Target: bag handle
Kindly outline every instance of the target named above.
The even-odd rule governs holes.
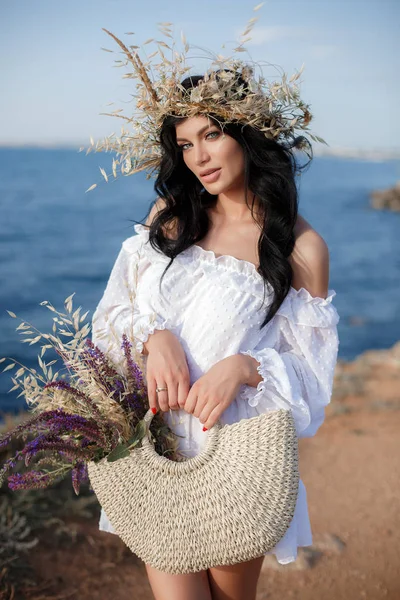
[[[153,418],[160,410],[158,409],[156,413],[152,413],[152,409],[149,408],[145,414],[144,419],[144,420],[149,427],[151,425],[150,424]],[[223,426],[219,418],[214,425],[214,426],[208,430],[209,434],[215,427],[219,429]]]
[[[207,436],[205,444],[200,453],[181,462],[176,462],[158,454],[155,449],[154,445],[149,434],[149,427],[153,417],[158,413],[153,414],[152,410],[149,408],[144,417],[144,420],[147,426],[147,433],[142,439],[142,445],[141,449],[147,457],[151,460],[152,466],[162,469],[168,468],[168,471],[183,473],[192,470],[206,463],[212,456],[215,452],[219,438],[219,433],[222,427],[220,419],[206,432],[203,434]]]

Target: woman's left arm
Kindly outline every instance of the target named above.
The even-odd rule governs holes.
[[[250,381],[242,389],[241,396],[250,406],[258,408],[259,412],[275,409],[283,408],[292,410],[298,437],[310,437],[314,435],[324,420],[326,406],[331,400],[335,367],[337,362],[339,341],[337,327],[340,318],[332,302],[336,292],[330,289],[327,298],[313,297],[304,287],[297,291],[292,288],[274,317],[274,321],[265,338],[254,348],[243,351],[243,355],[251,357],[253,361],[252,378],[256,369],[261,379],[255,390]],[[273,345],[268,343],[268,339],[276,341]]]
[[[244,348],[238,353],[217,362],[193,384],[185,401],[181,406],[186,412],[193,413],[207,429],[213,426],[225,409],[238,397],[242,401],[247,401],[251,407],[257,407],[258,413],[283,408],[292,411],[298,437],[312,437],[325,419],[325,405],[330,403],[339,345],[337,326],[340,318],[332,302],[336,292],[330,289],[327,298],[313,297],[304,287],[297,291],[292,287],[272,320],[266,327],[266,332],[254,347]]]
[[[257,385],[257,390],[248,387],[254,383],[250,380],[242,391],[242,397],[247,398],[250,406],[258,406],[260,411],[282,408],[291,409],[299,437],[310,437],[314,435],[324,420],[325,413],[324,408],[330,402],[339,343],[337,327],[340,317],[331,301],[337,292],[328,289],[329,277],[329,250],[323,238],[313,230],[307,229],[298,239],[291,258],[293,269],[293,285],[268,327],[264,336],[255,348],[244,349],[243,354],[253,359],[253,379],[255,368],[261,378]]]
[[[339,343],[337,327],[340,318],[332,302],[336,292],[330,289],[327,298],[314,297],[304,288],[297,290],[292,288],[266,329],[266,333],[255,347],[243,350],[218,362],[193,384],[182,408],[198,417],[207,429],[213,426],[222,413],[238,395],[242,401],[247,401],[251,407],[257,407],[258,413],[281,408],[292,410],[298,437],[312,437],[324,420],[324,407],[330,402]]]

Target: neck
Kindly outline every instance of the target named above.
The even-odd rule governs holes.
[[[249,205],[248,207],[246,203],[244,188],[225,192],[219,194],[213,211],[221,218],[227,221],[239,221],[252,220],[251,208],[253,205],[253,213],[255,217],[258,214],[260,209],[258,200],[250,190],[247,191],[247,202]]]

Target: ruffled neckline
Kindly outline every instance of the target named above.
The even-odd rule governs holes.
[[[260,278],[262,281],[262,277],[258,272],[257,267],[252,263],[243,259],[239,259],[231,255],[218,255],[212,250],[207,250],[198,245],[194,244],[185,251],[189,253],[196,258],[207,262],[216,266],[223,266],[233,271],[250,276]]]
[[[256,266],[252,262],[237,258],[231,255],[218,255],[212,250],[207,250],[198,245],[193,245],[184,252],[191,251],[192,255],[217,267],[220,265],[236,272],[256,278],[261,282],[265,281],[258,271]],[[307,303],[316,303],[325,306],[329,305],[336,294],[335,289],[329,289],[327,298],[323,298],[318,296],[314,297],[310,293],[306,288],[302,287],[298,290],[290,285],[289,294]]]
[[[243,259],[239,259],[231,255],[217,255],[214,251],[205,249],[198,245],[193,244],[177,256],[177,259],[184,258],[182,259],[190,258],[219,267],[224,267],[228,270],[251,277],[257,277],[262,283],[263,279],[262,277],[258,272],[256,266],[252,263]],[[134,228],[136,232],[144,236],[148,241],[148,230],[143,224],[135,224]]]
[[[198,245],[194,244],[176,256],[179,259],[193,258],[199,261],[216,267],[220,267],[252,278],[263,284],[264,280],[254,263],[243,259],[239,259],[231,255],[218,255],[212,250],[207,250]],[[310,293],[306,288],[302,287],[297,290],[290,285],[288,296],[295,298],[306,303],[316,304],[323,307],[328,306],[336,295],[335,289],[328,289],[328,296],[324,298],[318,296],[314,297]],[[135,232],[142,235],[148,240],[148,228],[141,224],[134,224]]]

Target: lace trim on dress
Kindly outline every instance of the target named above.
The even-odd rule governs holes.
[[[141,315],[134,325],[133,330],[135,341],[135,348],[138,353],[142,354],[144,345],[148,341],[149,336],[153,334],[155,330],[163,330],[172,328],[169,319],[163,319],[155,313],[148,315]]]
[[[240,393],[241,399],[246,399],[251,407],[257,406],[261,400],[263,410],[283,408],[290,409],[295,412],[296,429],[298,433],[308,426],[311,418],[310,409],[302,394],[301,388],[297,378],[289,377],[288,370],[289,366],[286,355],[281,355],[275,350],[271,348],[265,348],[260,351],[242,351],[241,354],[248,355],[258,361],[257,370],[259,374],[263,379],[257,386],[255,395],[253,387],[245,385]]]

